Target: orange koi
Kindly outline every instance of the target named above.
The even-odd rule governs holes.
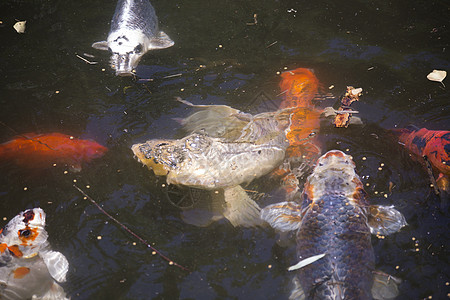
[[[289,142],[289,146],[286,151],[286,157],[290,159],[299,159],[314,162],[321,152],[318,142],[314,136],[320,127],[320,118],[321,112],[313,107],[312,100],[317,94],[319,86],[319,82],[317,78],[310,69],[302,68],[298,68],[294,70],[285,72],[281,74],[282,79],[279,86],[283,94],[283,100],[280,105],[280,109],[287,108],[295,108],[291,116],[289,131],[286,137]],[[286,173],[281,178],[281,184],[288,195],[292,195],[298,190],[298,181],[290,168],[290,164],[283,164],[279,169],[278,173]]]
[[[94,141],[78,139],[70,136],[59,133],[42,134],[28,133],[17,137],[12,140],[0,145],[0,161],[5,162],[12,162],[18,166],[29,169],[43,169],[48,168],[56,164],[60,164],[67,165],[75,171],[80,171],[82,163],[89,162],[94,159],[103,156],[108,149]]]
[[[311,70],[306,68],[297,68],[297,69],[290,71],[283,72],[281,75],[282,79],[279,86],[283,94],[284,99],[281,104],[279,108],[307,107],[312,106],[312,100],[318,92],[319,82],[317,78]]]

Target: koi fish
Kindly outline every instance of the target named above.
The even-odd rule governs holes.
[[[111,60],[111,67],[116,70],[116,75],[125,76],[132,75],[140,60],[144,54],[150,50],[167,48],[173,46],[174,42],[170,39],[168,35],[158,29],[158,20],[153,7],[148,0],[119,0],[116,7],[114,15],[111,22],[111,28],[107,40],[95,43],[91,46],[96,49],[109,51],[112,53]]]
[[[46,216],[44,212],[41,208],[34,208],[22,212],[9,221],[7,225],[0,231],[0,299],[67,299],[64,290],[56,282],[65,282],[69,264],[67,260],[63,254],[50,250],[50,245],[48,241],[48,234],[45,229],[45,220]]]
[[[399,129],[394,129],[393,132],[397,134],[399,142],[404,145],[406,149],[417,156],[422,157],[426,156],[430,162],[438,171],[450,176],[450,131],[443,131],[429,130],[425,128],[420,129],[414,126],[408,126],[407,128]]]
[[[351,157],[338,150],[332,150],[320,157],[312,173],[308,178],[301,196],[297,196],[294,201],[277,203],[263,208],[260,216],[274,228],[283,232],[296,231],[297,258],[300,262],[288,269],[295,270],[294,286],[289,299],[393,299],[398,293],[397,284],[400,280],[375,270],[375,258],[370,234],[387,235],[398,231],[407,224],[402,214],[391,206],[369,205],[361,180],[355,171],[355,165]]]
[[[397,135],[399,143],[403,144],[408,151],[414,154],[416,158],[425,157],[435,170],[439,173],[436,180],[437,188],[446,193],[450,192],[449,184],[450,170],[450,131],[443,131],[429,130],[425,128],[420,129],[412,125],[411,125],[406,128],[391,130]],[[430,171],[430,176],[433,176],[432,171]]]
[[[291,109],[259,114],[254,116],[223,105],[194,105],[186,101],[181,101],[186,104],[201,109],[182,122],[192,133],[181,139],[175,140],[153,140],[133,145],[131,149],[139,161],[150,169],[158,176],[166,176],[167,184],[173,184],[211,191],[223,194],[225,211],[216,213],[210,218],[204,221],[197,217],[188,219],[184,213],[185,222],[199,226],[207,226],[212,220],[225,217],[235,226],[255,226],[261,223],[259,216],[259,207],[246,193],[240,185],[250,182],[254,179],[266,174],[283,161],[288,144],[286,140],[286,130],[290,123]],[[211,202],[205,205],[211,206]]]
[[[282,80],[279,85],[282,92],[284,100],[283,100],[279,108],[309,107],[313,106],[312,105],[312,100],[316,95],[318,91],[319,86],[319,82],[317,78],[311,69],[301,68],[297,68],[297,69],[289,71],[284,72],[281,74]]]
[[[18,166],[29,169],[44,169],[52,167],[55,164],[61,164],[69,166],[74,171],[81,171],[82,163],[89,162],[96,158],[102,157],[107,150],[107,148],[93,141],[74,138],[70,136],[59,133],[42,134],[28,133],[17,137],[12,140],[0,145],[0,161],[5,162],[11,162]]]

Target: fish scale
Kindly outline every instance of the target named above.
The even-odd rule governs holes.
[[[332,194],[324,196],[320,199],[314,199],[314,207],[303,218],[302,226],[297,233],[297,253],[300,259],[312,256],[318,253],[328,253],[324,258],[298,271],[299,280],[305,283],[304,286],[311,286],[310,290],[304,289],[305,294],[313,298],[328,299],[322,296],[330,296],[337,293],[336,290],[345,290],[345,299],[371,299],[370,292],[374,266],[374,253],[371,244],[370,230],[364,213],[360,208],[349,204],[348,198],[341,195]],[[360,262],[365,262],[363,267]]]

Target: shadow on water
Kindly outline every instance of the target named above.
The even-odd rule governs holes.
[[[363,87],[364,94],[354,106],[365,125],[346,129],[322,128],[319,137],[325,150],[340,149],[353,156],[372,203],[394,205],[404,214],[409,225],[400,232],[382,239],[373,238],[377,268],[402,279],[399,299],[445,299],[449,293],[448,236],[448,210],[441,211],[439,201],[430,188],[426,171],[419,162],[413,160],[388,134],[388,128],[404,127],[411,123],[430,129],[449,130],[448,88],[425,78],[432,69],[450,70],[449,47],[448,8],[444,1],[405,1],[389,2],[348,1],[343,3],[324,1],[180,1],[176,2],[152,1],[163,29],[175,42],[174,47],[146,54],[138,67],[138,80],[115,77],[108,64],[110,54],[91,49],[92,43],[106,38],[115,5],[114,1],[36,1],[7,0],[0,3],[0,31],[3,37],[0,47],[0,121],[10,127],[0,126],[0,143],[9,140],[18,132],[59,132],[97,141],[111,150],[103,157],[85,165],[80,173],[67,172],[62,165],[37,176],[6,164],[1,166],[3,174],[0,184],[0,213],[8,220],[25,208],[40,206],[47,212],[47,227],[53,247],[64,254],[71,263],[67,282],[63,286],[72,299],[247,299],[251,298],[278,299],[288,298],[290,277],[286,268],[294,263],[294,250],[277,245],[275,232],[267,228],[250,229],[234,228],[225,219],[202,229],[183,223],[179,210],[168,202],[161,188],[161,181],[134,159],[130,150],[132,144],[154,138],[178,138],[180,134],[178,119],[187,115],[191,110],[174,99],[178,96],[197,104],[225,104],[247,112],[270,109],[265,101],[278,102],[280,71],[300,67],[313,68],[323,87],[335,99],[323,104],[332,104],[349,85]],[[169,265],[121,229],[87,201],[71,185],[75,182],[110,213],[172,259],[194,272],[188,273]],[[280,201],[273,185],[267,178],[261,178],[251,186],[267,193],[261,201],[266,204]],[[26,33],[19,35],[11,28],[16,19],[27,20]],[[87,64],[75,55],[80,55],[98,64]]]

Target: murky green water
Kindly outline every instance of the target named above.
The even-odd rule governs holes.
[[[287,299],[290,276],[285,269],[294,263],[294,248],[277,246],[274,230],[267,228],[249,229],[235,228],[224,220],[203,229],[183,223],[177,208],[169,203],[160,188],[161,182],[132,158],[130,145],[152,138],[180,137],[179,124],[174,120],[190,113],[184,105],[174,100],[177,95],[197,104],[224,104],[252,112],[267,96],[277,101],[279,77],[276,72],[299,67],[313,68],[326,91],[337,97],[350,85],[362,87],[365,93],[354,106],[365,123],[363,127],[344,130],[329,128],[322,130],[320,137],[326,149],[343,149],[353,156],[373,203],[395,205],[405,216],[409,225],[400,232],[380,240],[373,238],[378,269],[402,279],[400,299],[447,298],[449,292],[448,209],[441,209],[438,198],[430,191],[426,171],[397,145],[388,140],[386,129],[412,124],[430,129],[449,130],[449,91],[440,84],[426,80],[426,75],[434,69],[450,70],[449,50],[449,5],[444,1],[334,1],[153,1],[163,29],[175,42],[175,47],[145,54],[138,71],[151,81],[137,82],[130,78],[116,78],[108,66],[109,54],[90,48],[92,43],[106,38],[116,1],[3,1],[0,5],[1,36],[0,51],[0,121],[0,142],[8,141],[17,132],[58,132],[95,140],[111,149],[106,156],[89,164],[79,173],[64,174],[65,168],[56,168],[40,176],[3,165],[0,186],[0,216],[9,219],[25,208],[40,206],[47,212],[50,243],[70,261],[68,280],[63,286],[72,299]],[[176,262],[190,269],[191,274],[169,265],[111,221],[72,187],[74,180],[109,212]],[[27,20],[27,32],[21,36],[12,29],[15,19]],[[90,66],[75,56],[92,54],[98,63]],[[269,192],[262,178],[251,187]],[[265,204],[282,200],[267,196],[260,200]],[[395,183],[395,188],[389,194],[389,182]]]

